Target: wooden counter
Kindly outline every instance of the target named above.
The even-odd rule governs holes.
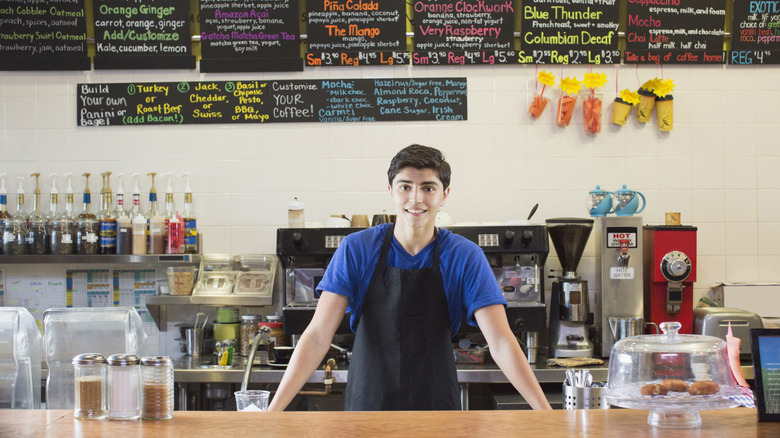
[[[644,437],[740,437],[780,437],[780,423],[758,423],[755,409],[735,408],[702,412],[702,426],[698,429],[661,429],[646,425],[648,411],[621,409],[564,411],[466,411],[406,412],[208,412],[201,411],[176,412],[173,419],[165,421],[147,421],[75,420],[71,411],[44,411],[0,410],[0,436],[19,437],[139,437],[248,437],[252,436],[296,438],[313,437],[453,437],[625,437],[637,438]]]

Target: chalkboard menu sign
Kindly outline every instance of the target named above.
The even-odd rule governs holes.
[[[180,82],[140,83],[77,84],[77,126],[106,126],[235,123],[403,121],[467,120],[467,78],[410,78],[406,79],[360,79]]]
[[[414,17],[414,53],[412,60],[415,65],[515,64],[517,55],[513,49],[514,33],[514,3],[509,0],[482,0],[478,1],[458,0],[415,0],[413,5]]]
[[[409,55],[406,49],[406,37],[405,30],[406,22],[404,0],[307,0],[307,29],[308,51],[306,58],[306,66],[396,65],[409,63]]]
[[[201,55],[200,72],[245,72],[268,71],[303,71],[303,63],[300,57],[300,43],[298,19],[298,2],[294,0],[200,0]]]
[[[523,0],[521,21],[521,53],[518,59],[519,63],[550,64],[611,64],[620,62],[620,53],[618,49],[618,28],[619,14],[617,0]]]
[[[697,64],[722,64],[726,61],[723,50],[725,21],[725,0],[628,0],[627,11],[626,44],[624,59],[625,63],[659,64],[686,63]]]
[[[195,59],[192,55],[190,27],[190,9],[188,0],[93,0],[94,29],[95,37],[95,69],[195,69]]]
[[[729,63],[738,65],[755,64],[780,64],[780,0],[734,0],[731,45],[731,52],[729,58]]]
[[[22,0],[0,0],[0,70],[91,70],[90,60],[87,54],[87,42],[84,0],[40,0],[36,1]]]

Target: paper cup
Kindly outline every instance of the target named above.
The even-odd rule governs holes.
[[[625,125],[626,122],[632,108],[632,105],[626,103],[619,97],[615,99],[613,105],[612,119],[612,123],[618,125]]]
[[[658,127],[660,131],[671,131],[673,128],[673,95],[668,95],[663,97],[659,97],[655,99],[655,104]]]
[[[636,117],[638,122],[644,123],[648,122],[650,118],[656,101],[655,96],[652,92],[642,88],[641,87],[638,91],[640,101],[637,106],[637,110]]]

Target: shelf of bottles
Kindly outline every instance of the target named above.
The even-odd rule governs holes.
[[[157,195],[155,188],[155,172],[147,173],[151,178],[148,210],[143,212],[140,205],[139,174],[132,174],[135,184],[131,206],[125,207],[121,173],[117,175],[119,187],[115,197],[110,185],[111,172],[101,172],[102,184],[98,208],[93,209],[89,181],[91,173],[82,173],[84,180],[81,212],[76,215],[71,175],[66,173],[67,185],[64,209],[60,209],[57,186],[56,174],[51,174],[52,185],[48,213],[42,207],[39,173],[33,173],[34,185],[31,211],[25,207],[24,177],[15,177],[18,183],[15,210],[9,212],[5,184],[5,174],[0,174],[0,263],[151,263],[155,262],[186,263],[198,262],[192,258],[200,253],[200,245],[192,199],[188,172],[181,175],[186,184],[183,211],[175,209],[170,172],[160,175],[168,179],[164,208],[158,208]]]

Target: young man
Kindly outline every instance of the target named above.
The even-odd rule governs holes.
[[[449,195],[450,167],[439,150],[425,146],[413,145],[402,150],[393,158],[388,171],[389,190],[397,216],[395,224],[385,224],[346,236],[336,251],[317,290],[321,293],[313,319],[301,337],[269,409],[283,410],[320,364],[346,311],[351,313],[350,324],[355,336],[346,392],[346,410],[460,410],[459,388],[452,350],[452,336],[457,332],[464,310],[470,324],[479,326],[489,345],[492,357],[515,387],[534,409],[551,409],[508,323],[505,311],[506,302],[482,250],[474,243],[445,229],[437,229],[434,219]]]

